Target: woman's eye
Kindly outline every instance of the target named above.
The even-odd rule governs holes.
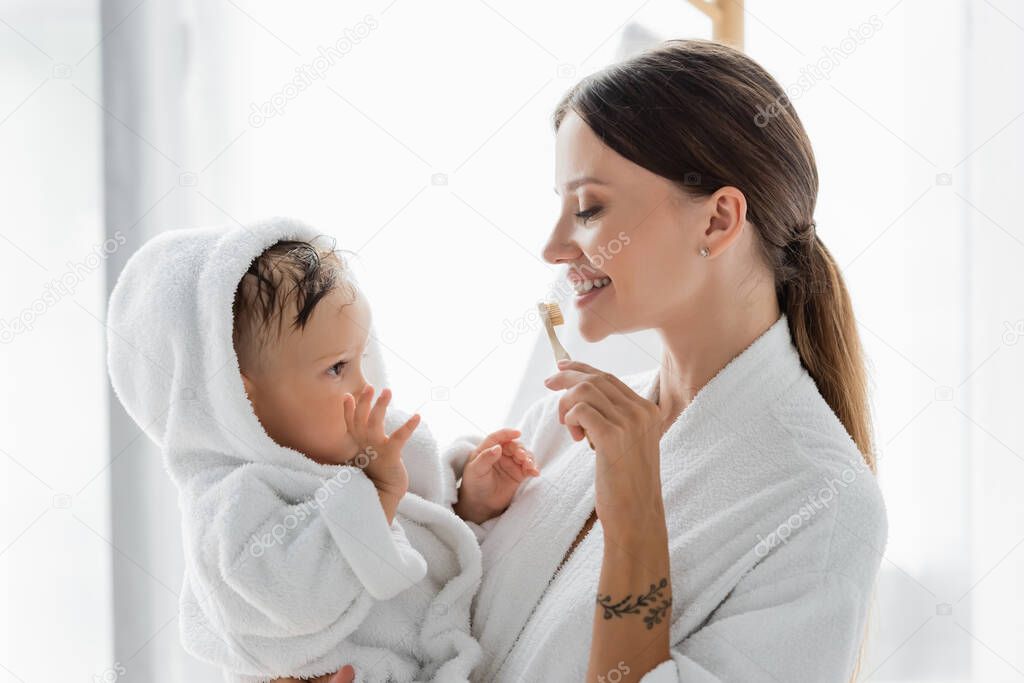
[[[328,368],[328,374],[334,376],[340,375],[342,368],[346,365],[346,361],[339,361]]]
[[[580,211],[573,214],[585,224],[589,219],[590,219],[599,213],[602,208],[598,206],[594,206]]]

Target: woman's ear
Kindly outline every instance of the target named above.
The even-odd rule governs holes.
[[[738,238],[745,220],[747,207],[745,198],[741,191],[731,186],[724,186],[708,197],[706,201],[710,214],[704,234],[703,246],[708,246],[713,253],[719,254],[726,249]]]

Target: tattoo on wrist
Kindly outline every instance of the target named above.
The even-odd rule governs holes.
[[[617,602],[613,602],[613,598],[609,595],[598,594],[597,602],[603,609],[603,615],[606,620],[631,614],[639,614],[646,609],[647,614],[643,618],[648,630],[652,629],[656,624],[660,624],[667,615],[672,603],[672,595],[664,596],[669,584],[667,578],[663,578],[656,584],[651,583],[648,591],[634,598],[633,594],[629,594]]]

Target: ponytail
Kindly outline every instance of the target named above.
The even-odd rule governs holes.
[[[572,88],[559,103],[552,118],[556,130],[568,112],[575,112],[606,145],[628,160],[672,182],[693,197],[706,197],[727,185],[740,189],[747,199],[747,220],[757,232],[759,249],[774,277],[779,308],[787,315],[791,337],[803,364],[823,397],[855,443],[870,471],[876,472],[865,362],[848,291],[833,257],[817,235],[813,217],[818,191],[818,174],[810,140],[785,90],[762,66],[740,51],[711,40],[674,40],[591,75]]]
[[[866,464],[873,473],[877,471],[871,424],[867,376],[862,348],[848,290],[832,255],[816,233],[816,227],[813,220],[785,253],[785,263],[781,269],[780,307],[788,317],[791,336],[804,366],[815,382],[819,391],[858,447]]]

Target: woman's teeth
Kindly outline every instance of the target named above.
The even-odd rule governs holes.
[[[606,277],[594,280],[589,279],[574,283],[574,288],[577,295],[582,295],[594,289],[603,287],[611,283],[611,278]]]

